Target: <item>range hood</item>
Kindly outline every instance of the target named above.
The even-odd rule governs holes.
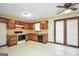
[[[24,26],[20,25],[16,25],[16,28],[24,28]]]
[[[16,25],[16,27],[25,27],[21,25],[20,25]]]

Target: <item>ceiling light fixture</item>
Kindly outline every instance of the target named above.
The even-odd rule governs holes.
[[[24,12],[23,15],[25,17],[31,17],[32,15],[32,14],[28,12]]]
[[[65,13],[69,13],[74,11],[70,9],[67,9],[63,12]]]

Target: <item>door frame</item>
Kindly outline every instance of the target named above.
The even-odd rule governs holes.
[[[62,19],[54,20],[54,43],[63,45],[68,46],[79,48],[79,17],[72,17],[70,18],[66,18]],[[78,46],[68,45],[67,42],[67,20],[76,20],[74,19],[78,20]],[[64,41],[63,39],[64,43],[63,44],[61,43],[57,43],[56,40],[56,22],[58,21],[64,21]]]
[[[61,21],[63,21],[65,24],[65,21],[63,20],[54,20],[54,43],[61,44],[61,45],[65,45],[66,44],[66,40],[64,40],[63,41],[64,43],[63,44],[61,43],[56,42],[56,22]],[[64,34],[65,34],[65,29],[66,27],[64,23]],[[65,35],[64,35],[64,39],[65,39]]]

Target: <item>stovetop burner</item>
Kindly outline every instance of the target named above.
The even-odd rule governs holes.
[[[24,33],[22,31],[16,31],[14,32],[15,34]]]

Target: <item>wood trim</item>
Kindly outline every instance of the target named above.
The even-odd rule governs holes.
[[[78,19],[78,49],[79,47],[79,17]]]
[[[64,45],[67,45],[67,23],[65,19],[64,22]]]
[[[56,41],[56,22],[61,21],[63,21],[65,24],[64,20],[54,20],[54,43],[58,43]],[[64,25],[65,29],[66,27],[65,26],[67,25]],[[66,39],[65,41],[63,40],[65,43]],[[66,35],[65,31],[64,32]],[[61,44],[63,43],[59,43]],[[66,45],[64,43],[63,44]],[[65,36],[64,37],[65,39]]]
[[[0,18],[0,23],[7,23],[7,20],[3,19]]]
[[[60,44],[61,45],[73,47],[78,48],[78,46],[69,45],[65,45],[60,43],[56,43],[56,44]]]
[[[14,44],[12,45],[8,45],[6,46],[10,47],[18,44]]]
[[[67,39],[67,20],[78,20],[78,35],[79,35],[79,17],[73,19],[68,19],[66,20],[66,39]],[[78,48],[79,47],[79,36],[78,36],[78,46],[68,45],[68,44],[66,44],[67,46],[72,46],[72,47],[75,47]],[[67,41],[67,40],[66,41]],[[67,42],[66,42],[67,43]]]
[[[54,20],[54,43],[64,45],[74,47],[79,48],[79,35],[78,38],[78,46],[68,45],[67,42],[67,20],[72,20],[77,19],[78,21],[78,36],[79,34],[79,15],[78,17],[74,17],[63,19]],[[56,22],[59,21],[64,21],[64,44],[60,43],[57,43],[56,40]]]
[[[0,46],[1,47],[8,46],[5,44],[3,45]]]
[[[77,46],[67,45],[66,45],[59,43],[53,43],[55,42],[48,41],[48,43],[59,44],[60,45],[72,47],[79,48]]]
[[[9,20],[9,19],[4,17],[0,17],[0,19],[4,19]]]
[[[25,40],[25,42],[29,41],[31,40]]]
[[[60,19],[55,19],[55,21],[65,20],[69,20],[72,19],[70,20],[74,19],[78,19],[79,17],[79,16],[77,16],[75,17],[64,18]]]
[[[56,43],[56,21],[54,21],[54,43]]]
[[[74,47],[78,48],[78,46],[70,45],[67,44],[66,46]]]
[[[53,43],[55,42],[47,41],[49,43]]]
[[[42,23],[40,22],[44,21],[48,23],[48,20],[41,20],[43,21],[32,22],[35,23]]]

